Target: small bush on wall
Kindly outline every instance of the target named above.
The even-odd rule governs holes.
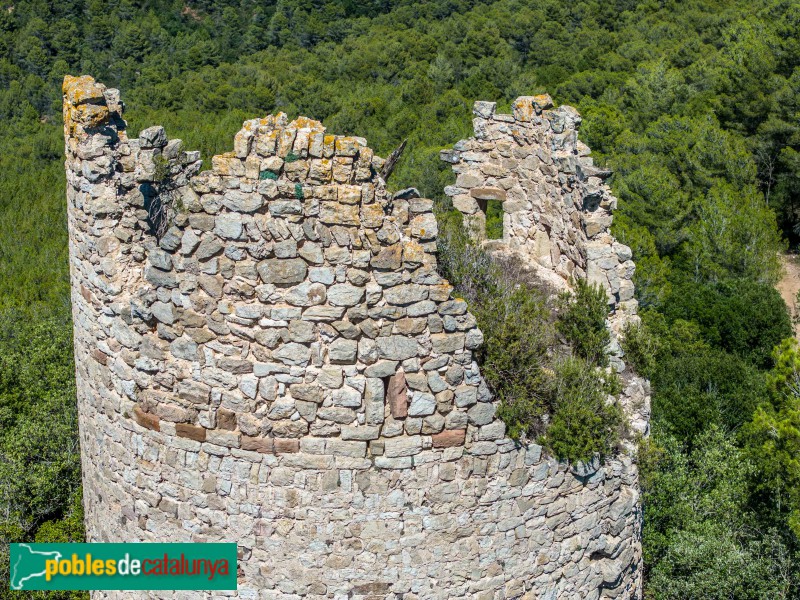
[[[539,441],[557,457],[577,461],[613,452],[624,432],[622,411],[612,397],[620,391],[618,377],[604,368],[608,361],[604,351],[610,339],[605,324],[609,306],[603,289],[580,280],[575,282],[575,293],[556,295],[543,285],[525,265],[511,258],[493,257],[479,247],[470,243],[456,211],[439,214],[440,231],[439,258],[443,273],[467,301],[485,337],[484,343],[477,353],[483,376],[500,403],[498,413],[505,423],[510,438],[523,441]]]

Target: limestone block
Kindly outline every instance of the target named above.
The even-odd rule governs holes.
[[[304,260],[297,258],[292,259],[267,259],[258,263],[258,273],[264,283],[289,284],[295,284],[303,282],[308,271],[308,267]]]
[[[507,194],[502,188],[492,187],[478,187],[470,190],[470,196],[478,200],[495,200],[505,202],[507,198]]]
[[[432,415],[436,409],[436,401],[434,395],[429,393],[414,392],[408,410],[408,416],[415,417],[422,417]]]
[[[392,360],[405,360],[413,357],[417,355],[417,343],[415,339],[409,337],[397,335],[390,335],[390,336],[378,338],[376,342],[380,358]]]
[[[406,457],[415,455],[422,451],[422,438],[418,436],[412,436],[410,437],[399,437],[387,439],[385,443],[385,455],[387,458]]]

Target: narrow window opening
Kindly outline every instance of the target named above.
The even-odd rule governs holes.
[[[481,207],[486,217],[486,239],[493,240],[503,239],[503,221],[504,213],[502,200],[481,200],[478,205],[484,204]]]

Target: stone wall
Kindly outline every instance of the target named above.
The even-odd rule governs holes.
[[[496,114],[496,102],[476,102],[474,110],[474,137],[458,142],[453,149],[441,151],[441,158],[451,164],[457,176],[455,184],[444,189],[455,208],[461,212],[471,237],[490,251],[515,255],[544,281],[557,290],[571,290],[573,279],[585,279],[604,288],[608,295],[610,312],[607,324],[611,334],[611,342],[607,350],[612,365],[621,375],[625,388],[620,400],[627,410],[634,433],[649,434],[650,399],[648,383],[626,369],[619,338],[626,324],[639,322],[632,278],[635,269],[630,248],[618,242],[611,234],[612,212],[618,202],[604,181],[612,172],[595,167],[588,147],[577,139],[581,118],[574,108],[567,106],[555,108],[549,96],[519,97],[512,105],[513,114]],[[486,212],[490,202],[502,203],[503,233],[501,239],[487,240]]]
[[[429,199],[392,199],[377,174],[382,164],[361,138],[327,135],[321,123],[301,117],[290,123],[284,114],[248,121],[234,138],[234,151],[212,158],[213,170],[201,172],[198,152],[186,152],[158,126],[143,130],[136,139],[127,138],[119,93],[85,77],[67,77],[63,86],[71,278],[87,536],[90,541],[236,541],[240,549],[239,586],[235,597],[272,599],[639,598],[641,571],[640,526],[636,465],[624,454],[593,469],[576,470],[545,456],[537,445],[519,446],[509,439],[471,353],[483,340],[473,317],[436,270],[436,222]],[[197,598],[199,593],[141,592],[140,598]],[[127,593],[94,593],[95,598],[131,598]]]

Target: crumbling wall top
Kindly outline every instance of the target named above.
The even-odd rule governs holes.
[[[290,122],[284,113],[247,121],[235,137],[233,151],[213,157],[211,170],[199,172],[198,154],[183,151],[179,140],[168,140],[162,127],[151,127],[128,140],[121,118],[113,123],[105,89],[85,77],[65,83],[68,165],[86,245],[114,236],[105,269],[86,275],[90,297],[105,306],[103,341],[111,351],[120,344],[129,356],[118,372],[126,383],[127,413],[142,426],[225,447],[270,452],[313,448],[316,454],[352,453],[353,457],[406,467],[424,449],[466,445],[471,451],[492,454],[510,443],[472,353],[484,340],[475,320],[436,269],[437,224],[428,198],[391,198],[378,172],[383,164],[362,138],[327,135],[321,123],[302,117]]]
[[[455,208],[461,212],[472,237],[492,251],[517,254],[538,276],[558,289],[568,289],[573,278],[587,279],[607,290],[612,315],[610,325],[617,334],[628,321],[636,320],[637,305],[632,278],[635,269],[630,248],[618,242],[611,233],[612,211],[618,202],[604,181],[611,173],[594,165],[589,148],[577,139],[581,118],[574,108],[566,106],[554,107],[549,95],[519,97],[512,105],[512,114],[498,114],[494,102],[476,102],[474,109],[474,136],[456,143],[452,150],[442,151],[441,158],[451,164],[456,176],[455,184],[445,189]],[[487,240],[487,213],[492,212],[492,202],[502,216],[502,237]],[[625,370],[616,338],[610,351],[618,370]]]

